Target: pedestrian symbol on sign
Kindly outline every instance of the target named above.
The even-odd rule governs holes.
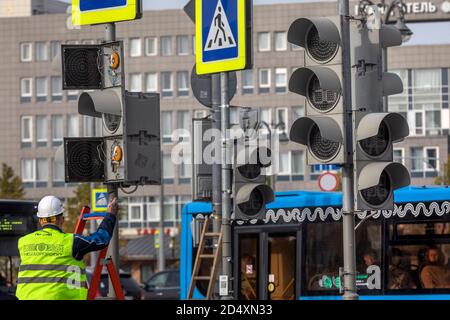
[[[217,4],[211,25],[208,35],[204,51],[208,51],[222,49],[231,48],[236,47],[236,43],[224,9],[222,4],[220,0],[219,0]]]

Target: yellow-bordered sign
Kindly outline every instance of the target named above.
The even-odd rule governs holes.
[[[247,40],[247,20],[249,16],[247,15],[246,0],[195,0],[196,34],[196,67],[197,74],[207,74],[221,72],[241,70],[245,69],[248,63]]]
[[[107,212],[108,208],[108,193],[106,188],[98,188],[96,189],[92,189],[91,194],[91,211],[94,212]]]
[[[76,26],[98,24],[133,20],[141,18],[142,14],[142,0],[72,0],[72,24]]]

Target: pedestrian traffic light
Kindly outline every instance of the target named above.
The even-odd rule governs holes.
[[[289,90],[306,98],[305,109],[305,116],[295,120],[290,132],[290,140],[307,146],[307,165],[322,164],[339,164],[345,162],[344,125],[342,90],[342,56],[340,28],[340,17],[331,17],[329,18],[299,18],[291,24],[288,33],[288,41],[305,49],[304,66],[294,71],[289,82]]]
[[[243,145],[235,144],[235,158],[233,172],[233,193],[234,197],[233,202],[234,219],[241,220],[261,219],[265,218],[265,210],[266,204],[274,200],[274,192],[266,183],[266,175],[263,174],[263,169],[271,165],[271,152],[269,148],[256,145],[252,145],[249,141],[245,141]]]
[[[393,162],[393,143],[402,140],[409,135],[409,127],[406,119],[398,113],[389,113],[383,110],[383,96],[401,93],[404,87],[398,75],[382,71],[382,50],[387,47],[401,45],[402,41],[400,32],[392,26],[383,25],[378,29],[370,29],[363,23],[360,28],[352,30],[352,52],[351,57],[353,69],[352,74],[354,86],[352,96],[354,116],[354,143],[355,210],[370,210],[393,209],[393,190],[410,184],[410,177],[407,169],[400,163]]]
[[[121,41],[92,45],[62,45],[63,89],[70,90],[89,90],[81,93],[78,99],[78,112],[83,115],[102,118],[102,127],[103,139],[93,138],[84,139],[71,138],[70,143],[73,149],[77,144],[82,144],[90,153],[97,151],[99,161],[103,161],[103,166],[98,165],[97,180],[100,176],[103,168],[104,183],[147,184],[160,184],[161,177],[160,162],[160,117],[159,94],[143,93],[132,93],[125,91],[125,80],[123,46]],[[71,177],[66,175],[66,180],[80,180],[87,181],[92,178],[78,175]],[[68,162],[69,148],[65,148],[66,167],[74,165]],[[97,145],[92,152],[92,145]]]

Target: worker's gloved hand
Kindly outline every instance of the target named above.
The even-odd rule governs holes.
[[[114,215],[116,215],[118,213],[118,209],[119,207],[118,202],[116,197],[114,197],[110,202],[108,206],[108,212]]]

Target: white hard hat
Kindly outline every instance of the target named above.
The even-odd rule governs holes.
[[[41,200],[38,205],[38,211],[37,216],[40,218],[46,218],[58,215],[63,213],[64,211],[63,205],[62,203],[57,197],[53,196],[46,196],[41,199]]]

